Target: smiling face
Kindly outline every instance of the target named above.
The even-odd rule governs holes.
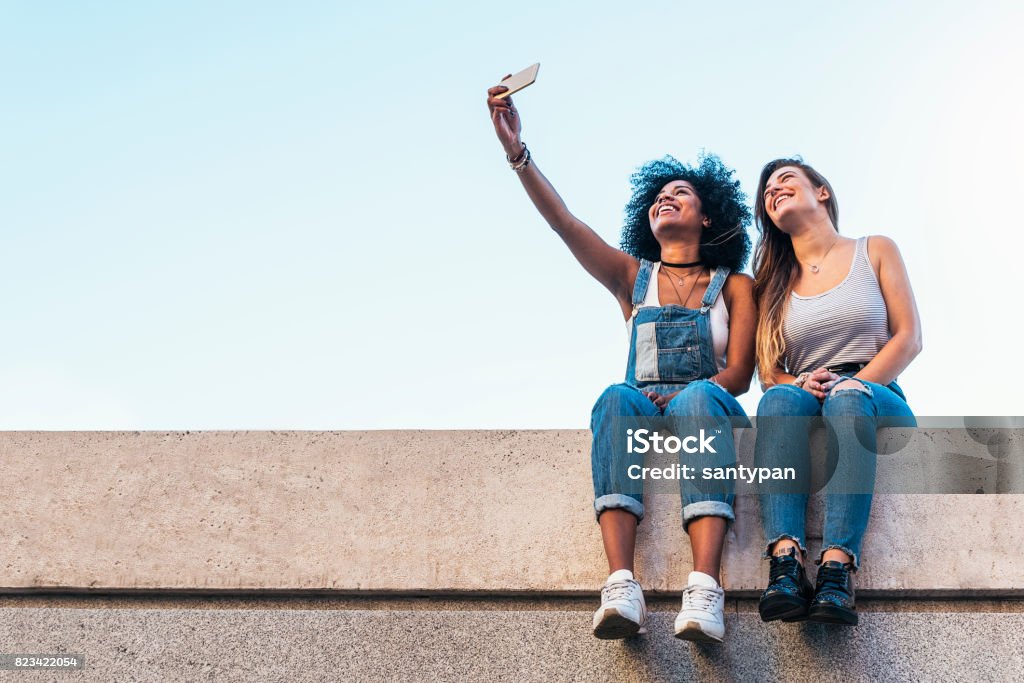
[[[801,218],[809,216],[819,211],[827,211],[826,204],[831,195],[824,185],[816,187],[800,167],[792,166],[781,166],[772,173],[765,184],[761,198],[765,212],[774,224],[784,231]]]
[[[692,184],[684,180],[675,180],[666,184],[659,192],[649,211],[650,224],[655,237],[660,240],[660,236],[678,232],[681,229],[699,229],[707,224],[707,218],[702,212],[701,200]]]

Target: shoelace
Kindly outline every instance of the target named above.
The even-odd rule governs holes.
[[[772,584],[784,579],[796,586],[798,582],[799,563],[796,559],[790,556],[775,556],[771,564],[770,569],[769,582]]]
[[[602,600],[607,601],[629,598],[633,590],[633,586],[637,582],[634,580],[623,580],[607,583],[602,589]]]
[[[690,585],[683,589],[683,609],[694,609],[702,611],[713,611],[718,598],[718,592],[714,589],[701,586]]]
[[[823,566],[819,569],[818,578],[821,584],[820,591],[840,591],[845,594],[847,591],[847,569],[840,567],[829,567]]]

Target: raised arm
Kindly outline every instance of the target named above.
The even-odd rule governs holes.
[[[510,162],[519,160],[517,174],[528,195],[541,215],[562,239],[585,270],[609,290],[616,298],[626,318],[630,316],[633,283],[639,268],[639,260],[609,245],[588,226],[573,215],[550,183],[540,171],[520,140],[521,118],[510,97],[502,98],[495,97],[508,89],[503,86],[489,88],[487,102],[495,132]]]

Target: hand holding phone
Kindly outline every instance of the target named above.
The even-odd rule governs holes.
[[[534,83],[536,80],[540,64],[536,63],[523,70],[502,80],[498,85],[508,88],[505,92],[495,95],[496,98],[503,99],[517,92]]]
[[[499,84],[488,89],[488,105],[496,133],[506,151],[506,155],[510,158],[517,156],[522,150],[520,135],[522,127],[521,121],[516,111],[510,95],[526,87],[535,81],[539,67],[538,63],[516,74],[505,77]]]

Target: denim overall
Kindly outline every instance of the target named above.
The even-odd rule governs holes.
[[[714,467],[735,465],[735,452],[730,417],[745,418],[745,413],[734,397],[709,378],[717,374],[709,314],[731,270],[718,268],[703,297],[699,309],[690,309],[679,305],[642,306],[656,265],[642,259],[633,290],[630,344],[625,382],[607,388],[594,406],[591,423],[593,441],[591,454],[596,516],[608,509],[624,509],[642,521],[644,514],[640,482],[628,475],[631,465],[644,466],[644,456],[626,451],[626,429],[668,424],[669,420],[644,420],[650,418],[672,418],[673,428],[680,434],[716,431]],[[698,490],[693,483],[680,480],[684,529],[692,519],[709,515],[734,520],[731,489],[708,493]],[[643,392],[653,392],[661,394],[679,393],[661,411]],[[694,456],[680,451],[679,465],[696,465]],[[709,464],[705,455],[702,464]]]

